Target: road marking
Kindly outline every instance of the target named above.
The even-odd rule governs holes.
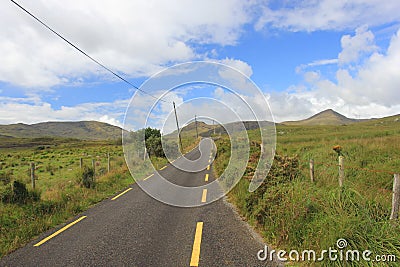
[[[194,241],[193,244],[192,254],[190,264],[191,267],[198,267],[199,263],[200,254],[200,250],[202,235],[203,226],[203,222],[197,222],[196,228]]]
[[[209,178],[209,174],[206,174],[205,177],[205,181],[207,182]]]
[[[144,181],[148,179],[154,175],[154,173],[150,175],[143,180]]]
[[[206,202],[207,194],[207,189],[203,189],[201,201],[202,203]]]
[[[211,163],[211,159],[209,159],[208,163]]]
[[[121,193],[112,198],[111,200],[114,200],[118,198],[126,193],[131,190],[133,189],[131,188],[129,188],[127,189]]]
[[[62,228],[51,235],[45,238],[33,246],[37,247],[41,245],[54,237],[58,235],[72,226],[79,222],[87,217],[88,216],[83,216],[78,219]]]
[[[207,168],[207,170],[210,170],[210,165],[208,165]]]
[[[165,167],[164,165],[161,169],[160,167],[160,171],[165,169],[166,167],[167,169],[167,164]]]
[[[169,163],[171,163],[175,162],[176,158],[175,160],[173,160]]]

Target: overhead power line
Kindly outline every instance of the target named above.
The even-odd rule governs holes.
[[[160,101],[168,103],[168,101],[163,100],[139,88],[118,74],[109,68],[98,61],[67,39],[38,18],[14,0],[9,0],[13,3],[33,18],[49,30],[56,35],[75,49],[94,62],[110,73],[129,85],[142,92]]]

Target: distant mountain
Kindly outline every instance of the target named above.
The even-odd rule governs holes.
[[[197,121],[197,132],[199,136],[204,136],[202,137],[210,136],[209,132],[213,132],[213,129],[219,127],[218,125],[209,125],[201,121]],[[184,137],[195,137],[196,135],[196,122],[192,122],[188,124],[181,127],[181,136]],[[164,138],[175,138],[177,134],[177,130],[176,130],[171,133],[164,135]]]
[[[122,128],[105,123],[94,121],[79,121],[77,122],[46,122],[28,125],[22,123],[6,125],[0,125],[0,137],[30,138],[53,137],[64,138],[72,138],[86,140],[115,140],[121,137]]]
[[[354,123],[362,121],[366,121],[364,120],[360,120],[348,118],[345,116],[331,109],[326,109],[328,110],[323,111],[312,116],[306,119],[297,121],[290,121],[282,122],[282,124],[287,125],[345,125]]]
[[[249,130],[258,129],[260,124],[262,128],[272,124],[271,122],[263,121],[259,122],[255,121],[251,121],[235,122],[227,123],[223,126],[218,124],[212,125],[207,124],[201,121],[197,121],[197,127],[198,135],[202,137],[209,137],[214,134],[225,134],[228,132],[233,133],[242,130],[244,125],[245,130]],[[196,136],[196,128],[195,121],[181,128],[181,137],[191,137]],[[171,133],[164,136],[164,138],[175,138],[177,132],[176,130]]]

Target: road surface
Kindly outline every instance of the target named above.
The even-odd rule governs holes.
[[[98,204],[79,215],[67,223],[45,233],[24,247],[0,259],[0,266],[166,266],[273,266],[277,263],[258,261],[257,252],[265,247],[227,203],[222,199],[200,207],[184,208],[167,205],[160,202],[147,195],[137,184],[133,185],[115,196]],[[201,155],[201,160],[196,160],[197,164],[203,164],[198,172],[185,172],[169,164],[141,183],[150,183],[160,173],[170,181],[183,186],[200,186],[213,181],[212,168],[206,164],[212,154],[212,145],[208,145]],[[199,158],[201,151],[197,148],[185,155],[187,159],[193,160]],[[207,202],[207,194],[200,193],[194,196],[200,203]],[[178,165],[186,160],[180,157],[173,164]]]

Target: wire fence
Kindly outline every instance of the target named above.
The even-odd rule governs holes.
[[[389,170],[375,169],[366,168],[355,166],[345,164],[345,158],[342,156],[338,156],[338,163],[325,162],[321,161],[315,161],[312,159],[309,160],[309,173],[311,182],[313,183],[317,180],[315,173],[316,167],[323,166],[322,172],[319,172],[319,176],[326,175],[328,171],[332,171],[332,167],[337,168],[338,174],[338,178],[339,186],[343,188],[345,181],[345,170],[348,169],[372,173],[381,173],[394,176],[393,177],[392,205],[390,220],[395,220],[399,218],[400,208],[400,177],[399,172]],[[307,162],[303,162],[300,165],[300,169],[307,172],[307,168],[303,168],[306,164],[307,166]]]

